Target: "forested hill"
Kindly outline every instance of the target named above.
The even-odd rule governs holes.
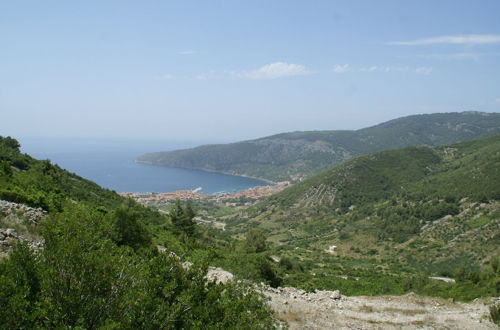
[[[402,148],[415,145],[436,146],[470,140],[500,133],[500,113],[463,112],[461,113],[447,113],[416,115],[396,119],[378,125],[354,131],[313,131],[284,133],[258,139],[228,144],[206,145],[190,149],[146,154],[138,158],[137,161],[159,165],[215,171],[261,178],[273,181],[292,180],[299,180],[331,167],[347,159],[377,151]]]
[[[500,240],[500,135],[441,147],[411,147],[399,150],[384,151],[355,158],[303,181],[258,204],[226,223],[227,232],[243,232],[249,228],[259,228],[267,232],[271,240],[279,242],[289,255],[296,255],[304,251],[302,257],[320,263],[330,245],[336,245],[335,260],[376,260],[395,271],[405,269],[413,271],[425,271],[435,275],[464,276],[460,269],[462,264],[469,280],[477,284],[481,281],[477,270],[498,256]],[[469,291],[478,293],[479,287],[489,288],[488,294],[498,294],[498,283],[500,276],[492,274],[484,283]]]
[[[344,212],[351,208],[367,203],[387,200],[396,197],[427,200],[431,198],[457,200],[470,197],[476,201],[485,200],[500,200],[500,134],[491,137],[439,147],[410,147],[403,149],[378,152],[355,158],[303,181],[277,194],[260,204],[260,208],[281,209],[293,208],[302,213],[314,209],[314,213],[328,212],[338,209],[337,212]]]

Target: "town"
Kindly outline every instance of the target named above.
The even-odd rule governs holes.
[[[267,186],[257,186],[247,189],[231,193],[204,194],[199,192],[202,189],[198,188],[191,190],[180,190],[172,192],[156,193],[158,192],[138,193],[130,192],[120,193],[121,196],[133,199],[143,204],[160,203],[170,203],[176,200],[187,201],[204,201],[220,203],[224,203],[228,206],[235,206],[237,201],[241,202],[245,205],[250,205],[261,199],[272,195],[279,192],[293,185],[288,181],[283,181]]]

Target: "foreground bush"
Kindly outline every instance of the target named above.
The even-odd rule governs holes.
[[[274,328],[272,313],[261,296],[249,288],[237,283],[227,284],[205,283],[207,265],[195,265],[185,270],[176,258],[144,249],[137,250],[130,246],[116,243],[120,230],[113,218],[84,207],[74,207],[68,211],[54,216],[44,225],[45,248],[39,252],[34,252],[24,245],[19,245],[7,259],[0,264],[0,308],[1,329],[35,328],[83,328],[87,329],[102,328],[130,329],[137,328],[149,329],[210,328],[267,329]]]

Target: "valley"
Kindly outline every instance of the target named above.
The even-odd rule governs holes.
[[[18,146],[6,138],[2,152],[2,184],[0,192],[4,207],[1,220],[2,230],[3,257],[9,261],[25,243],[42,258],[48,258],[57,232],[77,230],[78,235],[102,236],[98,242],[117,245],[113,253],[118,256],[130,249],[146,266],[167,251],[181,265],[210,265],[207,272],[217,269],[235,279],[225,284],[262,283],[254,289],[270,299],[266,306],[273,310],[274,322],[285,322],[292,328],[384,328],[470,327],[489,329],[497,301],[500,265],[500,208],[498,184],[500,179],[500,134],[490,137],[437,147],[414,147],[378,152],[354,158],[294,184],[287,182],[250,189],[230,194],[204,195],[197,190],[168,193],[130,193],[119,195],[63,170],[47,161],[38,161],[18,152]],[[155,246],[161,255],[150,260],[147,250]],[[77,241],[58,241],[59,246],[70,249]],[[261,304],[265,301],[257,295],[254,303]],[[199,269],[196,276],[205,274],[206,270]]]

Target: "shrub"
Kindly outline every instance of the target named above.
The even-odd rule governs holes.
[[[490,305],[489,311],[490,309],[490,316],[492,320],[496,325],[500,325],[500,304],[496,304],[491,306]]]

